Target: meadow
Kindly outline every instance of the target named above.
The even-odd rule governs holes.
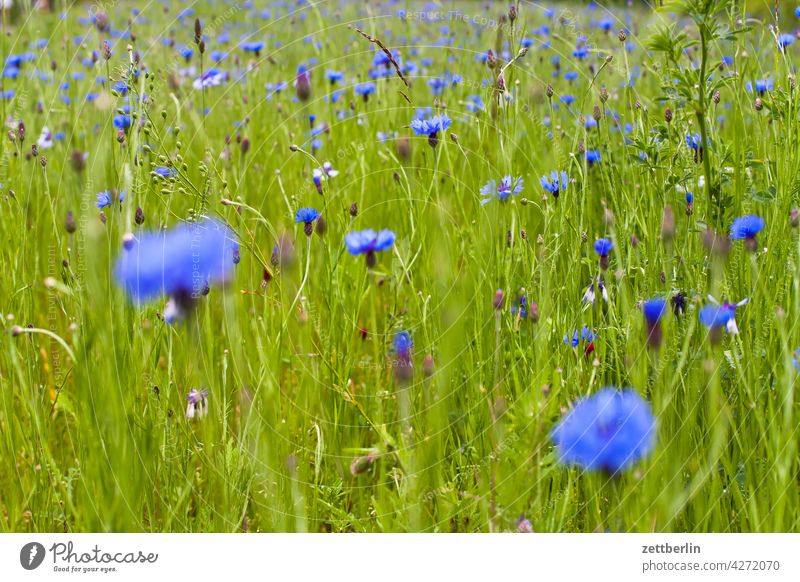
[[[800,292],[800,90],[795,86],[800,22],[793,6],[758,0],[684,0],[648,3],[284,0],[51,2],[49,11],[18,1],[3,3],[0,163],[0,310],[4,328],[0,358],[0,532],[795,532],[800,530],[799,403],[797,395]]]

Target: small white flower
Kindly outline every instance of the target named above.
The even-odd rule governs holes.
[[[52,148],[54,144],[53,140],[53,136],[47,126],[42,128],[42,131],[37,141],[37,146],[41,149],[48,149]]]

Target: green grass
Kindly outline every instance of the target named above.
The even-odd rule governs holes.
[[[86,12],[76,5],[65,20],[43,13],[5,15],[2,57],[27,51],[35,38],[50,40],[16,80],[2,80],[16,95],[0,102],[3,117],[25,120],[26,140],[0,139],[0,310],[6,326],[0,363],[0,531],[277,531],[436,532],[512,531],[523,514],[537,531],[795,531],[800,530],[797,373],[791,355],[800,342],[800,242],[787,217],[800,196],[798,93],[787,82],[799,46],[780,54],[768,29],[767,3],[748,2],[747,9],[762,15],[736,40],[710,46],[711,71],[723,55],[734,56],[735,78],[708,107],[712,204],[697,179],[705,172],[683,140],[698,128],[694,105],[663,87],[667,60],[643,48],[660,22],[676,22],[672,15],[631,11],[633,51],[625,53],[613,30],[606,35],[588,22],[611,14],[558,4],[548,51],[536,47],[505,70],[513,101],[498,106],[488,67],[474,56],[509,41],[514,55],[521,39],[546,21],[538,9],[523,5],[513,27],[476,26],[458,17],[432,23],[355,3],[328,2],[263,21],[239,5],[196,5],[210,39],[202,66],[207,70],[216,35],[232,24],[231,55],[218,66],[236,77],[250,63],[246,81],[197,91],[177,72],[187,65],[159,39],[174,33],[176,43],[193,46],[193,18],[175,21],[178,6],[138,3],[149,23],[134,25],[136,40],[114,40],[113,57],[71,84],[64,104],[59,86],[108,35],[75,21]],[[203,213],[226,221],[241,240],[241,260],[227,289],[214,288],[184,323],[168,326],[157,317],[165,302],[133,307],[112,279],[123,235],[174,224]],[[607,385],[631,386],[650,401],[658,422],[658,443],[652,455],[614,478],[560,465],[548,434],[574,401]],[[427,80],[448,70],[464,78],[437,100],[455,122],[435,149],[412,135],[410,158],[399,157],[393,140],[380,142],[376,132],[408,134],[415,108],[435,105]],[[427,73],[410,74],[410,89],[396,75],[377,82],[378,90],[366,103],[352,92],[353,80],[365,81],[375,48],[347,26],[355,24],[411,60],[434,59]],[[135,125],[121,145],[110,120],[123,101],[93,81],[96,75],[124,78],[130,41],[146,66],[130,90],[149,99],[134,104]],[[755,254],[736,241],[726,257],[711,256],[701,241],[708,223],[724,234],[733,218],[751,212],[766,219]],[[709,293],[722,300],[752,299],[737,312],[740,333],[713,346],[696,313]],[[649,350],[639,301],[680,291],[689,297],[685,316],[667,314],[661,350]],[[398,234],[395,249],[380,254],[374,272],[345,251],[344,234],[362,228],[390,228]],[[616,242],[605,279],[610,301],[587,305],[580,298],[600,269],[591,244],[604,235]],[[414,340],[414,380],[406,386],[395,379],[391,341],[399,330],[409,330]],[[480,205],[479,187],[506,174],[525,177],[525,191],[505,204]],[[326,233],[306,238],[293,213],[302,206],[316,206],[326,219]],[[292,102],[295,67],[315,56],[309,102]],[[563,168],[573,181],[557,202],[542,193],[538,177]],[[564,344],[562,337],[585,324],[598,333],[591,356]],[[208,416],[186,420],[185,396],[192,387],[209,390]],[[29,153],[43,125],[66,134],[40,162]],[[539,321],[518,320],[509,310],[521,287],[538,306]],[[268,45],[258,60],[234,47],[247,26]],[[344,98],[335,105],[328,100],[325,68],[345,71]],[[310,113],[331,126],[314,161],[308,135]],[[94,196],[109,187],[127,191],[125,202],[107,207],[101,223]],[[317,193],[310,172],[326,159],[342,172]],[[477,2],[446,3],[441,11],[497,20]],[[744,84],[765,78],[775,80],[758,113]],[[581,75],[572,84],[552,77],[551,54]],[[108,6],[115,28],[124,28],[133,3]],[[581,33],[596,49],[582,62],[570,56]],[[169,161],[181,171],[174,180],[155,179],[152,169]],[[673,241],[661,237],[665,206],[675,210]],[[590,117],[595,104],[603,113],[597,128],[586,131],[576,116]],[[694,213],[687,216],[678,184],[695,193]],[[267,101],[264,85],[285,80],[290,87]],[[445,24],[456,38],[450,47],[433,47]],[[603,162],[589,168],[580,148],[600,150]],[[469,94],[480,94],[487,111],[467,113]],[[84,171],[73,170],[71,151],[89,152]],[[273,268],[269,259],[276,241],[283,241],[282,262]],[[32,70],[48,71],[56,63],[49,82],[26,74]],[[501,311],[491,304],[497,288],[507,295]],[[66,212],[73,211],[78,230],[65,232]],[[565,92],[576,96],[571,110],[557,102]],[[426,354],[434,360],[434,374],[422,372]],[[137,206],[144,210],[144,226],[133,222]],[[92,104],[83,99],[90,90],[103,94]],[[37,328],[14,337],[12,326]],[[635,67],[635,87],[623,87]],[[787,18],[781,32],[797,26]]]

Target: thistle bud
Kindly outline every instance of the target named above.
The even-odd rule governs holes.
[[[592,116],[597,123],[601,120],[602,114],[600,107],[598,105],[594,105]]]
[[[75,148],[70,155],[70,162],[72,167],[75,172],[80,173],[85,169],[86,158],[86,154],[81,151]]]
[[[502,289],[498,289],[495,293],[492,300],[492,305],[495,310],[499,310],[503,307],[505,302],[505,298],[504,293]]]
[[[627,38],[627,34],[625,30],[624,29],[620,29],[618,33],[618,40],[621,42],[625,42]]]
[[[349,212],[350,216],[354,218],[357,217],[358,213],[358,206],[356,202],[353,202],[349,208]]]
[[[662,220],[662,238],[665,243],[670,243],[674,237],[676,228],[675,215],[670,205],[665,207]]]
[[[552,98],[554,94],[554,90],[552,85],[548,83],[548,85],[546,87],[546,94],[548,98]]]
[[[719,90],[717,90],[713,95],[712,99],[715,104],[719,104],[719,103],[721,99],[721,95]]]
[[[609,97],[608,89],[604,86],[600,88],[599,94],[599,98],[601,102],[602,103],[606,103]]]
[[[112,53],[110,43],[107,41],[103,41],[101,45],[101,51],[103,58],[107,61],[111,59]]]
[[[68,211],[66,215],[65,224],[65,229],[67,233],[72,234],[77,231],[77,227],[76,222],[72,211]]]
[[[671,108],[667,107],[664,112],[664,118],[667,124],[671,123],[673,119],[673,112]]]
[[[95,13],[95,25],[98,31],[103,32],[107,31],[109,27],[110,21],[109,17],[107,12],[102,10]]]
[[[396,151],[399,157],[406,160],[410,158],[411,150],[410,144],[410,140],[407,136],[403,136],[396,139]]]
[[[424,357],[422,368],[424,376],[429,378],[434,374],[435,370],[435,365],[434,360],[432,355],[429,354]]]
[[[754,107],[756,111],[760,111],[763,109],[763,105],[762,101],[760,97],[755,98]]]
[[[136,211],[135,212],[134,220],[137,225],[141,225],[145,222],[145,218],[142,207],[137,207]]]
[[[369,469],[377,458],[377,452],[371,452],[366,455],[354,458],[350,466],[350,471],[351,475],[356,476],[363,474]]]

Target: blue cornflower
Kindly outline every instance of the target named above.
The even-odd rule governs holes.
[[[559,171],[552,171],[549,176],[545,175],[540,178],[540,183],[544,190],[551,193],[556,200],[559,197],[560,193],[566,191],[568,186],[568,177],[565,171],[557,172]]]
[[[499,201],[503,202],[507,200],[511,195],[515,195],[521,192],[523,188],[523,177],[514,178],[510,175],[506,175],[502,179],[499,185],[494,180],[490,180],[481,188],[480,193],[488,198],[481,200],[482,205],[486,204],[496,197]]]
[[[113,119],[113,126],[119,130],[125,130],[129,128],[132,120],[130,115],[116,115]]]
[[[594,244],[594,249],[597,254],[601,257],[607,256],[614,247],[613,243],[610,239],[606,238],[602,238],[597,240]]]
[[[700,322],[705,326],[709,328],[721,328],[726,327],[731,318],[735,316],[735,310],[726,305],[709,305],[702,308],[698,314]]]
[[[559,97],[559,101],[569,106],[570,105],[575,101],[575,97],[573,95],[569,94],[564,94]]]
[[[408,331],[401,331],[395,334],[393,341],[393,349],[396,355],[394,372],[397,379],[402,382],[411,379],[412,373],[411,350],[413,346],[413,341]]]
[[[195,79],[192,84],[194,89],[202,89],[208,87],[218,86],[227,80],[228,76],[227,72],[219,70],[215,68],[210,68],[204,72],[201,76]]]
[[[248,52],[253,52],[257,58],[265,47],[265,43],[261,41],[251,41],[249,42],[245,42],[240,45],[243,51]]]
[[[593,166],[593,164],[601,162],[601,156],[599,150],[587,150],[585,153],[585,158],[589,167]]]
[[[698,163],[702,162],[703,158],[704,150],[704,146],[701,134],[697,133],[693,133],[687,135],[685,139],[687,146],[693,150],[694,163]]]
[[[438,134],[448,129],[452,123],[450,118],[445,114],[439,114],[426,119],[416,118],[411,121],[410,126],[413,131],[418,135],[423,135],[428,137],[429,144],[434,147],[438,144],[439,138]]]
[[[362,231],[356,231],[349,233],[345,237],[345,243],[349,253],[353,255],[365,254],[366,258],[367,266],[371,268],[375,266],[376,262],[375,252],[382,251],[391,248],[395,241],[396,237],[395,233],[388,229],[384,229],[377,233],[371,229],[367,229]]]
[[[646,321],[650,324],[658,324],[665,314],[667,310],[667,304],[665,300],[660,298],[656,298],[644,302],[642,306],[642,311]]]
[[[588,48],[584,46],[579,46],[581,47],[578,47],[573,51],[572,56],[579,59],[583,59],[587,57],[589,53]]]
[[[788,46],[794,43],[795,39],[795,35],[783,33],[779,36],[777,41],[779,48],[783,50]]]
[[[723,330],[728,330],[731,334],[739,333],[735,321],[736,306],[726,303],[721,305],[718,304],[708,305],[702,308],[698,314],[700,322],[709,329],[709,338],[712,344],[718,343],[722,338],[723,334]]]
[[[610,252],[614,247],[613,242],[607,238],[600,238],[594,244],[594,250],[600,256],[599,263],[600,267],[604,270],[608,268],[609,264],[609,258],[608,256]]]
[[[485,109],[484,103],[479,95],[468,95],[466,105],[467,110],[471,113],[475,113],[481,111]]]
[[[97,194],[96,199],[96,207],[100,209],[110,206],[112,202],[110,192],[107,190],[101,192]]]
[[[585,326],[579,330],[575,330],[572,335],[566,335],[563,339],[564,343],[573,347],[577,347],[582,343],[592,344],[593,340],[596,338],[596,334],[590,329]],[[587,345],[587,351],[589,348]]]
[[[702,136],[698,133],[694,133],[692,134],[688,134],[685,139],[687,146],[694,150],[703,150]]]
[[[393,350],[399,355],[406,355],[410,354],[411,349],[413,346],[413,342],[409,332],[404,330],[396,333],[393,339]]]
[[[144,233],[132,241],[117,259],[114,272],[116,281],[125,291],[133,302],[142,303],[165,293],[186,307],[205,290],[207,285],[224,282],[230,278],[233,268],[234,235],[227,227],[213,219],[208,219],[198,223],[183,223],[168,231],[156,231]]]
[[[434,77],[428,80],[428,84],[431,88],[433,96],[438,96],[442,94],[444,89],[448,86],[447,80],[439,77]]]
[[[177,172],[175,168],[171,167],[160,166],[155,168],[154,173],[159,176],[166,178],[175,176]]]
[[[764,222],[762,218],[756,215],[746,215],[735,219],[732,224],[730,229],[731,235],[731,239],[735,240],[750,239],[755,237],[764,227]]]
[[[295,219],[295,223],[304,223],[304,231],[307,236],[311,236],[313,229],[313,222],[320,217],[320,213],[316,209],[308,207],[310,208],[302,208],[297,211]]]
[[[366,103],[370,95],[376,92],[376,84],[372,82],[366,82],[355,85],[354,90],[357,95],[361,95]]]
[[[118,81],[112,85],[112,89],[119,94],[124,95],[128,93],[128,87],[125,81]]]
[[[764,80],[755,80],[755,89],[758,94],[762,95],[768,91],[772,91],[774,87],[774,83],[772,79],[768,79]],[[745,86],[748,92],[753,92],[753,85],[751,82],[747,82]]]
[[[342,72],[335,70],[327,70],[325,74],[326,77],[331,84],[334,84],[340,81],[344,78],[344,74]]]
[[[588,470],[602,470],[615,474],[651,453],[655,443],[656,423],[649,404],[631,389],[620,391],[612,387],[607,387],[592,396],[579,400],[571,411],[567,413],[551,433],[551,438],[558,451],[560,462],[567,465],[576,465]]]

